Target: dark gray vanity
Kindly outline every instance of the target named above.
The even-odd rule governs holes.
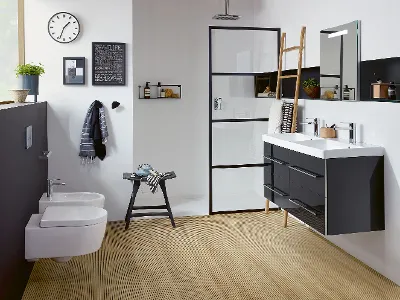
[[[384,209],[384,156],[376,156],[345,157],[324,159],[305,154],[269,143],[264,141],[264,158],[266,165],[264,171],[264,189],[265,197],[323,235],[333,235],[384,230],[385,226]]]

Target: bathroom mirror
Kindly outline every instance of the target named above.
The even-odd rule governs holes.
[[[360,21],[353,22],[320,31],[320,61],[321,59],[320,74],[321,99],[330,100],[342,100],[360,101]]]

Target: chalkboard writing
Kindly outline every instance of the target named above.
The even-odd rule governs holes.
[[[117,43],[97,42],[93,42],[92,45],[93,60],[92,65],[92,85],[125,85],[125,62],[125,43]]]

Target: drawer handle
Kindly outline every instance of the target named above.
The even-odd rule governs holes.
[[[287,194],[286,194],[283,192],[268,185],[264,185],[266,188],[282,197],[286,197],[289,195]]]
[[[308,205],[301,201],[297,199],[288,199],[289,201],[298,206],[302,208],[315,216],[317,216],[322,213],[321,212],[317,210],[314,209]]]
[[[313,178],[317,178],[324,177],[320,175],[309,171],[296,166],[287,166],[291,169],[301,173],[305,175],[309,176]]]
[[[264,158],[280,165],[287,165],[287,163],[278,159],[270,157],[271,156],[264,156]]]

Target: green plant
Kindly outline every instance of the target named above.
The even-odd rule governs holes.
[[[303,83],[303,88],[308,88],[319,87],[320,85],[318,81],[314,78],[310,78],[306,80]]]
[[[44,67],[40,62],[39,65],[30,64],[26,64],[18,65],[15,70],[16,74],[16,77],[19,77],[19,75],[38,75],[40,76],[45,73]]]

